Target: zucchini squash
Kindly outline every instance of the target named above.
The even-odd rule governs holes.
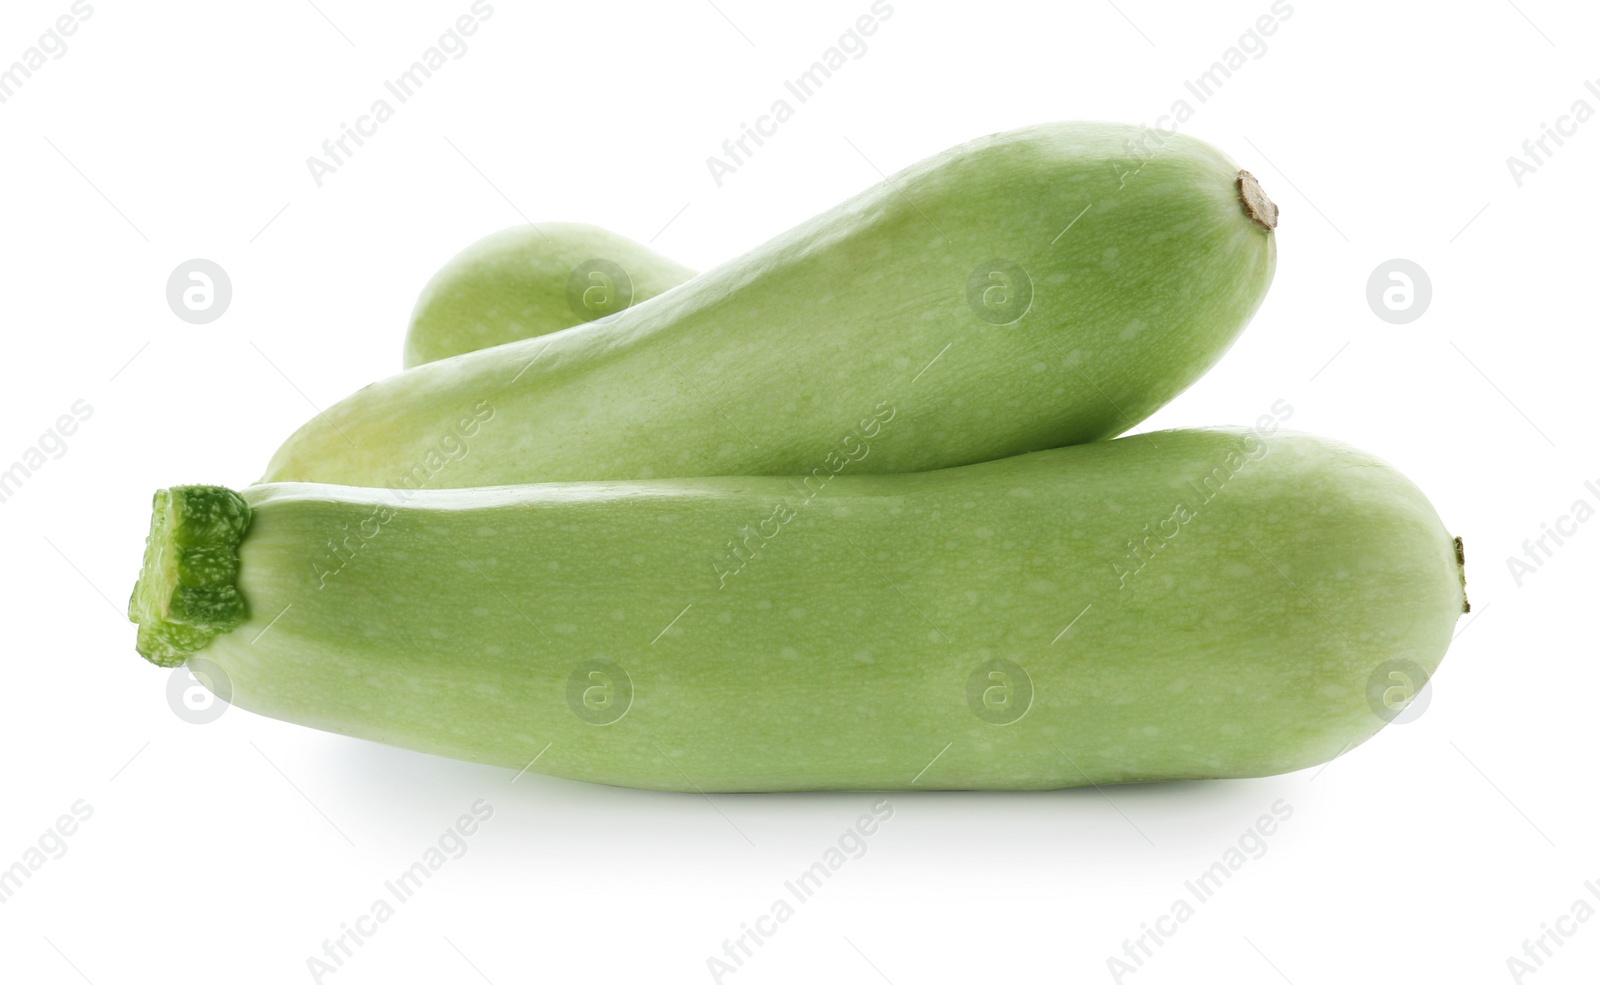
[[[405,491],[282,482],[245,488],[183,487],[159,492],[142,574],[130,607],[143,655],[164,666],[202,658],[237,706],[296,723],[462,759],[611,784],[700,792],[873,788],[1047,788],[1164,779],[1262,776],[1320,764],[1376,733],[1390,717],[1372,695],[1391,686],[1390,667],[1410,667],[1415,687],[1438,666],[1465,603],[1458,550],[1424,495],[1393,468],[1352,448],[1307,435],[1196,430],[1160,432],[935,472],[881,476],[733,477]]]
[[[867,419],[891,407],[895,423],[854,471],[905,472],[943,468],[1110,437],[1136,424],[1193,382],[1223,354],[1259,305],[1274,273],[1276,209],[1228,157],[1197,139],[1174,135],[1153,156],[1135,151],[1143,131],[1124,125],[1062,123],[996,134],[938,154],[680,287],[584,325],[431,362],[369,386],[315,416],[278,450],[261,481],[309,481],[372,486],[402,486],[466,414],[485,407],[493,416],[460,459],[427,471],[433,487],[723,475],[799,475],[823,466]]]
[[[546,334],[609,315],[675,287],[693,277],[695,272],[621,235],[587,224],[550,222],[509,228],[484,237],[452,258],[424,287],[415,305],[405,341],[404,364],[406,368],[471,351]]]

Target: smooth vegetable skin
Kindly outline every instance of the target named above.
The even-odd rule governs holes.
[[[495,413],[464,457],[430,473],[430,487],[721,475],[793,475],[819,468],[863,419],[885,404],[896,408],[895,424],[858,471],[903,472],[942,468],[1109,437],[1133,426],[1189,385],[1223,354],[1259,305],[1273,274],[1275,210],[1254,181],[1218,150],[1190,137],[1170,136],[1153,156],[1138,156],[1144,130],[1112,124],[1052,124],[985,137],[922,162],[727,264],[615,315],[546,336],[433,362],[364,388],[307,423],[278,450],[262,480],[395,486],[432,455],[463,414],[483,405]]]
[[[208,500],[189,491],[161,498],[136,602],[141,652],[164,665],[180,660],[201,629],[207,681],[227,679],[235,705],[285,720],[447,756],[611,784],[676,790],[759,791],[847,788],[1048,788],[1160,779],[1263,776],[1320,764],[1380,730],[1393,667],[1407,667],[1413,688],[1439,664],[1465,600],[1455,545],[1425,497],[1396,470],[1357,450],[1312,436],[1171,430],[932,473],[804,479],[761,477],[582,483],[416,492],[276,483],[243,490],[251,522],[241,538],[202,511],[191,534],[185,505]],[[167,562],[173,544],[204,542],[239,553],[235,626],[189,627],[173,604],[183,571]]]
[[[687,281],[695,272],[621,235],[587,224],[548,222],[509,228],[485,237],[452,258],[425,286],[415,306],[405,343],[404,366],[408,368],[428,362],[513,341],[537,337],[615,313]]]

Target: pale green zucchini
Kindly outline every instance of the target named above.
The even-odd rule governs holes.
[[[1200,140],[1174,135],[1152,156],[1138,156],[1139,128],[1108,124],[1052,124],[992,135],[926,160],[742,256],[659,296],[588,324],[427,364],[362,389],[308,422],[277,451],[262,481],[311,481],[384,486],[407,485],[467,414],[483,408],[493,415],[460,459],[426,471],[429,486],[742,474],[802,474],[822,467],[869,417],[891,407],[895,423],[853,471],[902,472],[947,467],[1112,436],[1139,422],[1198,378],[1227,349],[1262,300],[1273,273],[1275,208],[1229,158]]]
[[[428,362],[513,341],[537,337],[620,311],[689,280],[695,272],[624,236],[587,224],[549,222],[508,228],[480,239],[451,259],[424,287],[415,305],[405,342],[404,366],[408,368]]]
[[[811,478],[757,477],[556,484],[411,493],[311,484],[179,488],[159,495],[143,574],[131,605],[143,654],[166,666],[193,654],[241,707],[304,725],[463,759],[612,784],[704,792],[864,788],[1045,788],[1161,779],[1260,776],[1317,765],[1370,737],[1391,717],[1395,673],[1418,688],[1440,661],[1465,601],[1457,549],[1426,498],[1396,470],[1357,450],[1310,436],[1172,430],[931,473]]]

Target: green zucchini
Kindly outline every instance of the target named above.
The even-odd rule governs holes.
[[[406,368],[471,351],[547,334],[610,314],[657,295],[690,279],[695,272],[625,237],[589,224],[547,223],[512,227],[484,237],[452,258],[425,286],[415,305],[405,342],[404,363]]]
[[[1198,378],[1227,349],[1260,303],[1274,273],[1276,211],[1251,178],[1215,148],[1184,135],[1171,137],[1152,155],[1138,156],[1139,128],[1107,124],[1053,124],[993,135],[925,160],[745,255],[658,296],[586,325],[426,364],[365,388],[310,420],[277,451],[262,480],[393,486],[439,456],[439,443],[469,411],[486,407],[493,416],[458,460],[426,470],[434,487],[744,474],[790,475],[822,468],[865,420],[892,406],[896,423],[855,471],[902,472],[941,468],[1113,436],[1139,422]]]
[[[206,660],[206,681],[243,708],[293,722],[447,756],[610,784],[702,792],[866,788],[1047,788],[1164,779],[1262,776],[1316,765],[1373,735],[1391,716],[1394,667],[1418,688],[1439,663],[1465,601],[1458,550],[1425,497],[1396,470],[1362,452],[1312,436],[1198,430],[1159,432],[930,473],[826,477],[734,477],[405,491],[306,484],[179,488],[161,493],[132,609],[142,654],[161,665]]]

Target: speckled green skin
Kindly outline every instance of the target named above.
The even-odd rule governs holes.
[[[1263,298],[1274,270],[1274,237],[1245,214],[1234,164],[1211,146],[1184,136],[1171,136],[1152,158],[1137,156],[1138,128],[1108,124],[1052,124],[985,137],[922,162],[738,258],[619,314],[557,333],[434,362],[366,387],[307,423],[278,450],[262,480],[387,485],[432,450],[462,412],[486,401],[496,412],[467,456],[439,472],[431,486],[741,474],[787,475],[813,470],[870,409],[886,402],[897,409],[896,425],[861,469],[880,472],[921,471],[1105,438],[1133,426],[1197,379],[1228,348]],[[988,275],[1008,262],[1025,272],[1033,297],[1018,321],[999,324],[979,316],[1022,296]]]
[[[1261,776],[1315,765],[1368,738],[1382,726],[1367,689],[1383,662],[1403,659],[1432,674],[1465,602],[1452,540],[1423,494],[1392,468],[1344,445],[1308,436],[1171,430],[932,473],[834,477],[807,493],[797,478],[747,477],[424,491],[398,506],[393,491],[303,484],[260,485],[244,491],[254,513],[238,582],[253,615],[200,654],[226,671],[235,704],[270,716],[438,754],[604,783],[677,790],[754,791],[848,788],[1046,788],[1160,779]],[[324,542],[387,515],[333,576]],[[610,724],[590,724],[568,701],[574,675],[602,707],[610,686]],[[980,719],[983,694],[1018,711],[1023,675],[1033,690],[1024,715],[1006,725]],[[1192,513],[1139,564],[1134,543],[1159,530],[1180,502]],[[743,540],[746,563],[727,575],[728,541]],[[979,669],[998,659],[1019,667],[988,678]],[[619,700],[624,673],[632,688],[631,704]]]
[[[690,279],[695,272],[617,233],[586,224],[547,222],[507,228],[483,238],[452,258],[425,286],[415,306],[404,345],[405,368],[505,343],[541,336],[588,321],[655,296]],[[612,262],[628,276],[621,285],[579,277],[583,284],[600,288],[585,302],[583,292],[569,292],[574,270],[596,259]]]

